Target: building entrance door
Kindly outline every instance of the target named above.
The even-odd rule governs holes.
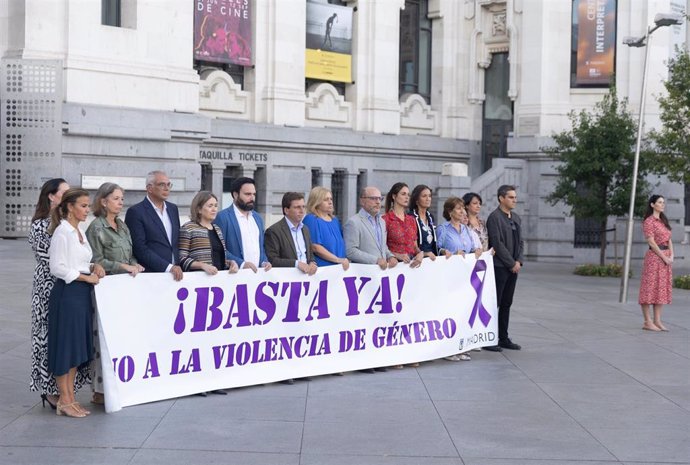
[[[513,130],[513,103],[508,96],[509,82],[509,69],[508,53],[493,53],[491,64],[485,73],[485,99],[483,107],[482,142],[482,173],[490,169],[493,159],[507,156],[507,138]]]

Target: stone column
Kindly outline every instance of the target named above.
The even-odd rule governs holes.
[[[218,166],[212,166],[211,171],[211,190],[215,196],[219,199],[219,202],[222,201],[223,191],[223,180],[225,168],[224,166],[216,167]]]
[[[357,199],[358,195],[357,190],[357,178],[358,172],[352,173],[349,172],[345,174],[343,194],[344,199],[343,214],[344,220],[346,220],[357,212]]]

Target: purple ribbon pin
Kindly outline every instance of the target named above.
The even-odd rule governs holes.
[[[480,279],[478,273],[482,271],[486,272],[487,266],[485,260],[478,260],[472,272],[470,281],[477,294],[477,298],[475,301],[468,323],[469,322],[470,327],[473,327],[477,314],[483,325],[486,327],[491,319],[491,316],[482,303],[482,294],[486,273],[484,273],[484,277]]]

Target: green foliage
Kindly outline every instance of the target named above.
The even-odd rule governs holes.
[[[673,287],[677,288],[682,289],[690,290],[690,275],[682,275],[674,278],[673,283]]]
[[[663,124],[661,131],[654,131],[649,134],[656,144],[659,152],[658,159],[658,166],[662,174],[666,174],[673,181],[690,183],[690,55],[687,50],[679,50],[677,56],[669,61],[669,78],[664,83],[667,94],[658,98],[661,111],[660,117]]]
[[[584,276],[614,277],[622,277],[622,266],[614,264],[601,265],[591,264],[583,264],[585,265],[580,265],[575,268],[574,274]]]
[[[604,224],[608,216],[622,216],[628,213],[637,129],[637,124],[627,107],[627,99],[619,100],[615,88],[611,88],[608,94],[590,111],[583,110],[578,113],[572,112],[570,116],[572,130],[559,133],[554,136],[555,146],[541,148],[544,152],[550,154],[561,163],[556,166],[556,170],[560,176],[553,192],[547,198],[553,205],[561,201],[571,208],[570,214],[578,217],[598,219]],[[636,212],[641,215],[645,210],[649,186],[644,177],[650,172],[649,155],[646,150],[640,159],[636,204],[638,208]]]

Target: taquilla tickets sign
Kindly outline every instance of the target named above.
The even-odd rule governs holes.
[[[320,268],[314,276],[309,277],[294,269],[273,269],[267,272],[243,270],[236,274],[220,273],[212,277],[201,272],[185,273],[183,281],[175,282],[169,273],[146,273],[133,277],[127,275],[107,276],[95,287],[107,410],[111,412],[127,406],[206,391],[279,381],[286,379],[409,363],[439,358],[472,348],[495,344],[497,339],[496,298],[492,256],[487,252],[477,260],[474,256],[426,259],[420,268],[412,269],[403,264],[385,271],[373,265],[352,265],[347,272],[338,266]]]

